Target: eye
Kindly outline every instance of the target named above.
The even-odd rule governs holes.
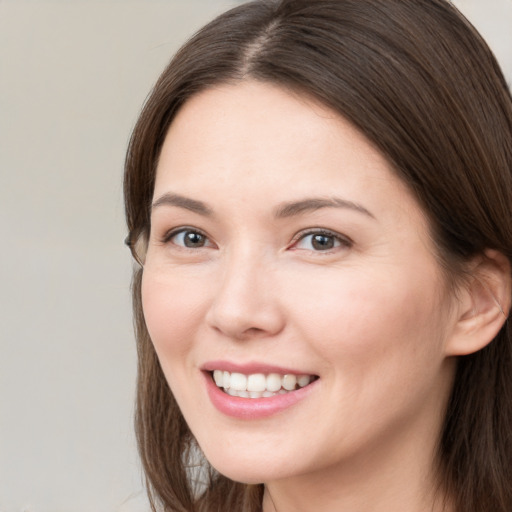
[[[320,252],[327,252],[340,247],[349,247],[353,244],[348,238],[330,231],[322,230],[316,230],[299,234],[296,241],[293,245],[293,249],[299,249]]]
[[[164,242],[166,243],[170,242],[180,247],[195,249],[206,247],[211,247],[214,245],[205,234],[197,230],[190,228],[183,228],[178,230],[174,230],[165,237]]]

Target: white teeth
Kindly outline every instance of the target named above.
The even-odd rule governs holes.
[[[266,389],[269,391],[273,392],[280,391],[278,390],[281,389],[282,382],[281,384],[281,376],[278,374],[272,373],[267,376],[266,381]]]
[[[300,375],[290,374],[282,375],[275,373],[267,374],[259,373],[247,375],[235,372],[231,373],[226,371],[216,370],[212,374],[216,385],[232,396],[236,396],[246,398],[265,398],[280,394],[284,394],[306,386],[313,381],[315,377],[311,375]]]
[[[239,391],[246,391],[247,389],[247,379],[246,375],[239,373],[232,373],[231,375],[229,387],[234,390]]]
[[[311,379],[309,375],[302,375],[297,377],[297,385],[298,383],[299,387],[304,387],[310,383],[311,381]]]
[[[224,387],[224,379],[223,372],[219,370],[215,370],[213,373],[213,375],[215,382],[218,387]]]
[[[266,378],[264,374],[252,374],[248,376],[247,383],[247,390],[257,392],[262,392],[266,390]]]
[[[290,391],[295,389],[297,383],[297,379],[295,375],[291,374],[284,375],[282,387],[287,390]]]

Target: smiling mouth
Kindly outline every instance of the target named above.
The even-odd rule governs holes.
[[[283,374],[273,373],[267,374],[259,373],[246,375],[241,373],[231,372],[219,370],[214,370],[211,374],[216,386],[231,396],[246,398],[266,398],[289,393],[305,387],[319,378],[315,375],[307,375]]]

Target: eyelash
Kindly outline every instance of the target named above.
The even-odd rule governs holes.
[[[334,239],[335,246],[325,250],[312,250],[312,252],[323,253],[329,254],[335,249],[340,247],[351,248],[354,242],[347,237],[326,229],[317,228],[313,228],[296,234],[288,248],[294,250],[309,250],[307,249],[302,249],[297,247],[301,241],[305,240],[309,236],[322,236]],[[201,249],[207,247],[215,246],[210,240],[208,236],[202,231],[196,228],[190,227],[180,227],[165,234],[161,241],[164,244],[171,243],[173,238],[181,234],[191,233],[204,237],[205,241],[210,242],[210,245],[204,245],[197,247],[186,247],[185,245],[174,243],[177,247],[184,249]]]
[[[313,252],[321,253],[325,253],[329,254],[334,250],[341,247],[348,248],[352,247],[353,241],[347,237],[335,232],[329,230],[318,228],[313,228],[301,232],[297,234],[294,238],[290,247],[291,249],[300,250],[297,246],[300,242],[304,240],[309,236],[322,236],[334,239],[334,243],[337,243],[338,245],[332,248],[324,250],[313,250]]]
[[[190,233],[199,235],[209,242],[210,238],[203,232],[196,228],[186,226],[174,229],[169,232],[165,234],[161,241],[163,244],[167,244],[171,242],[173,238],[180,234]],[[185,246],[180,244],[173,243],[178,247],[185,249],[193,249],[195,248]],[[201,246],[197,248],[202,248],[206,246]]]

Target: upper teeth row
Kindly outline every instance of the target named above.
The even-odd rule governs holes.
[[[276,392],[282,389],[289,391],[295,390],[297,386],[302,388],[312,382],[313,376],[307,375],[297,375],[291,374],[281,375],[276,373],[272,373],[267,375],[260,373],[247,375],[240,373],[216,370],[212,373],[217,386],[226,390],[230,389],[236,391],[263,392],[267,391],[272,392]]]

